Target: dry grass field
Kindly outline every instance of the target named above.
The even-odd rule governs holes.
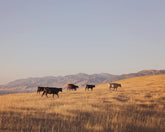
[[[56,95],[53,99],[51,94],[48,98],[45,96],[41,97],[41,94],[33,93],[12,94],[8,95],[4,95],[0,96],[0,131],[7,132],[94,132],[152,132],[161,132],[165,131],[165,75],[153,75],[122,80],[117,82],[122,84],[122,87],[116,91],[112,89],[109,91],[107,84],[104,84],[96,86],[93,91],[85,91],[85,89],[81,89],[76,91],[64,91],[61,93],[59,93],[59,99]]]

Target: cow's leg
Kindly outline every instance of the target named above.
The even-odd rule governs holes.
[[[91,88],[91,91],[93,91],[93,88]]]
[[[40,91],[38,89],[37,92],[38,93],[40,94]]]
[[[58,99],[59,97],[58,92],[57,94]]]
[[[109,88],[113,90],[113,87],[112,86]]]
[[[110,83],[109,88],[111,91],[112,86]]]
[[[47,98],[48,96],[47,95],[47,91],[46,94]]]
[[[111,91],[111,84],[109,84],[109,88]]]
[[[45,90],[42,95],[42,97],[45,93]]]
[[[53,94],[53,99],[54,97],[54,92]]]

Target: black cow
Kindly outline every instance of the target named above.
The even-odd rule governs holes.
[[[53,98],[54,98],[54,94],[56,94],[58,97],[59,99],[59,97],[58,93],[61,92],[62,92],[62,88],[49,87],[45,87],[44,90],[43,94],[42,95],[43,97],[44,93],[48,98],[47,94],[53,94]]]
[[[38,87],[37,89],[37,93],[41,93],[40,92],[45,90],[43,89],[47,87]]]
[[[79,87],[73,84],[67,84],[67,90],[73,90],[73,88],[76,92],[77,88],[79,88]]]
[[[86,92],[86,89],[90,90],[88,89],[94,90],[92,89],[96,86],[94,85],[86,85],[85,90]]]
[[[108,84],[109,88],[109,89],[114,88],[114,91],[116,88],[116,91],[118,87],[121,87],[121,84],[115,83],[110,83]]]

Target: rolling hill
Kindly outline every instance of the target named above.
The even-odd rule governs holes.
[[[65,89],[68,83],[73,83],[79,86],[80,88],[85,87],[86,84],[96,84],[94,85],[100,84],[104,81],[111,78],[116,77],[116,75],[107,74],[107,73],[96,74],[90,75],[82,73],[79,73],[79,74],[63,76],[53,77],[55,76],[46,77],[36,78],[32,78],[22,79],[11,82],[6,85],[4,85],[0,86],[0,92],[1,94],[10,93],[27,92],[34,92],[38,86],[52,86],[61,87]]]
[[[149,75],[151,76],[146,76],[127,79],[121,80],[116,82],[122,84],[122,87],[116,91],[107,87],[107,84],[101,84],[96,86],[93,91],[85,91],[84,89],[80,89],[76,91],[64,91],[59,94],[59,99],[56,95],[53,99],[51,95],[47,95],[50,97],[41,96],[41,94],[33,93],[26,93],[12,94],[4,95],[0,96],[1,103],[0,108],[0,131],[45,131],[49,132],[56,131],[71,132],[75,131],[84,132],[97,132],[101,131],[122,132],[137,132],[141,131],[156,132],[164,132],[165,128],[165,80],[165,75]]]
[[[145,76],[150,75],[154,75],[165,74],[165,70],[143,70],[136,73],[124,74],[123,74],[119,76],[114,77],[105,81],[104,83],[111,82],[124,79],[136,77]]]
[[[135,73],[126,74],[120,75],[114,75],[106,73],[96,74],[90,75],[82,73],[77,74],[73,75],[62,76],[54,77],[55,76],[36,78],[30,78],[17,80],[9,83],[5,85],[0,86],[0,94],[15,93],[24,92],[22,93],[29,92],[34,92],[38,86],[46,86],[61,87],[65,89],[68,83],[73,83],[77,85],[81,88],[84,88],[86,84],[94,84],[96,85],[106,83],[123,79],[135,77],[142,76],[150,75],[165,74],[165,70],[145,70]]]

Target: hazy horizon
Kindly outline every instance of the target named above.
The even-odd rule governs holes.
[[[140,71],[137,71],[129,73],[116,74],[106,73],[105,72],[99,73],[90,73],[92,74],[87,73],[83,73],[81,72],[72,74],[60,75],[45,76],[37,76],[31,77],[19,78],[12,80],[11,80],[8,82],[1,84],[0,85],[5,85],[11,82],[24,79],[38,78],[42,78],[53,77],[63,77],[72,75],[85,74],[89,75],[100,74],[108,74],[118,76],[126,74],[137,73],[142,71],[155,70],[165,70],[165,69],[144,69]]]
[[[26,1],[18,0],[7,0],[3,1],[0,1],[0,15],[1,19],[0,24],[0,58],[1,62],[0,73],[0,85],[17,79],[33,77],[56,76],[62,76],[80,73],[92,74],[99,73],[107,73],[117,75],[137,72],[143,70],[153,69],[156,70],[165,69],[165,64],[164,60],[165,38],[164,36],[165,32],[165,1],[145,0],[132,1],[128,0],[110,1],[90,0],[79,1],[73,0],[68,1],[36,0],[34,1],[30,0]]]

